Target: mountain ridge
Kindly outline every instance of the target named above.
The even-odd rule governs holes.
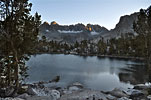
[[[139,13],[137,12],[136,12],[129,15],[125,15],[120,17],[119,21],[116,25],[114,29],[109,30],[106,28],[97,24],[93,25],[94,24],[89,24],[85,25],[81,23],[80,23],[73,25],[60,25],[56,22],[54,21],[49,24],[48,22],[44,22],[40,27],[40,36],[45,36],[47,39],[48,40],[62,41],[63,42],[73,43],[77,41],[87,40],[91,40],[95,41],[100,39],[98,38],[102,38],[102,37],[107,40],[107,39],[116,38],[120,37],[122,35],[126,35],[124,34],[130,33],[134,35],[137,35],[135,31],[134,33],[133,27],[133,23],[137,21],[137,17]]]

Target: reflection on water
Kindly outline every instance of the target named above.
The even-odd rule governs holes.
[[[116,87],[121,87],[128,88],[126,87],[131,87],[133,86],[129,83],[138,83],[135,81],[144,82],[147,80],[143,79],[146,75],[144,71],[143,75],[145,75],[141,77],[138,76],[139,72],[137,71],[145,70],[145,67],[141,65],[140,67],[141,63],[135,62],[128,60],[113,59],[107,58],[102,58],[94,56],[90,56],[86,57],[72,55],[54,54],[41,54],[43,55],[32,56],[30,60],[27,63],[30,67],[28,72],[30,76],[28,80],[27,79],[28,82],[45,81],[51,80],[54,77],[58,75],[62,78],[61,79],[59,83],[57,83],[57,85],[62,86],[66,86],[72,83],[77,81],[83,84],[88,88],[100,90],[111,90]],[[137,64],[139,66],[134,66]]]
[[[130,83],[135,85],[136,84],[140,84],[148,82],[150,82],[151,77],[150,76],[151,72],[148,71],[150,70],[148,70],[146,65],[139,64],[141,65],[137,64],[130,64],[132,65],[127,65],[129,66],[125,68],[121,68],[121,72],[119,73],[119,77],[120,81],[125,82],[129,81]]]

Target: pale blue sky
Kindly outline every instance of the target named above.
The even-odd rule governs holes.
[[[151,4],[151,0],[29,0],[33,3],[32,12],[33,13],[35,13],[37,11],[42,17],[42,21],[46,21],[50,23],[50,22],[55,21],[60,24],[63,25],[75,24],[80,23],[87,24],[89,23],[94,24],[98,24],[105,27],[109,29],[113,29],[118,22],[120,17],[120,16],[127,15],[128,15],[134,12],[138,12],[140,8],[144,8],[144,9],[148,8]]]

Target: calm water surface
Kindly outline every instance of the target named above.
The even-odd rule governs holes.
[[[60,82],[56,84],[56,85],[64,87],[74,82],[78,82],[83,83],[85,87],[98,90],[105,90],[103,91],[111,90],[117,87],[121,87],[125,88],[132,87],[132,84],[136,84],[140,82],[140,83],[146,81],[142,75],[141,76],[140,78],[139,74],[142,74],[141,70],[145,69],[141,62],[136,62],[128,60],[115,59],[107,58],[102,58],[94,56],[93,57],[87,56],[89,57],[77,56],[73,55],[53,54],[42,54],[40,55],[32,56],[30,60],[26,63],[29,67],[29,79],[26,81],[31,82],[44,81],[48,81],[52,79],[56,76],[59,75],[61,78]]]

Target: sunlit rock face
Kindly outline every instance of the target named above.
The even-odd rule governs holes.
[[[98,25],[87,24],[85,27],[85,25],[80,23],[73,25],[60,25],[56,22],[54,21],[49,24],[48,22],[44,22],[40,27],[40,32],[39,36],[47,36],[45,37],[49,40],[61,41],[71,43],[75,43],[73,42],[79,41],[79,42],[83,40],[90,40],[94,39],[94,38],[99,36],[103,33],[109,31],[104,27],[102,27]]]
[[[50,23],[52,24],[50,25],[58,25],[58,23],[54,21]]]
[[[95,31],[101,33],[108,32],[108,30],[104,27],[102,27],[98,25],[87,24],[85,27],[85,25],[80,23],[73,25],[60,25],[56,22],[54,21],[49,24],[48,22],[44,22],[40,27],[40,31],[43,31],[45,29],[50,30],[50,32],[54,32],[53,31],[57,32],[59,30],[63,32],[64,31],[68,31],[68,33],[73,33],[73,31],[76,33],[80,33],[84,32],[89,33],[93,31]]]

